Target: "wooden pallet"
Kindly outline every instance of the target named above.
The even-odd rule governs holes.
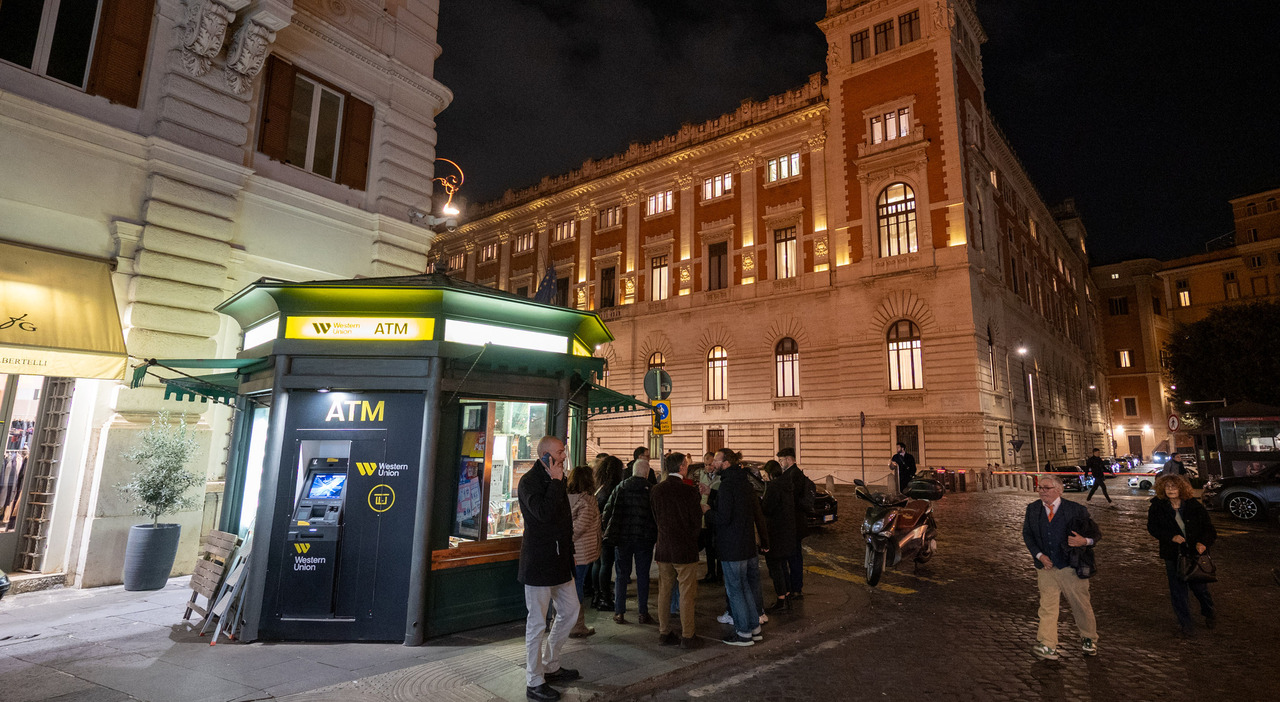
[[[226,576],[232,554],[241,542],[237,535],[214,530],[210,532],[204,541],[190,583],[193,593],[187,604],[183,619],[188,621],[193,611],[199,613],[204,621],[209,617],[209,611]],[[204,605],[198,604],[198,597],[204,597]]]

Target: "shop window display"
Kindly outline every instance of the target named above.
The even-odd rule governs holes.
[[[514,537],[523,535],[523,522],[518,502],[517,489],[520,478],[532,468],[537,459],[536,450],[538,440],[547,434],[549,421],[547,403],[464,401],[461,405],[456,511],[450,538],[451,548],[466,542]]]

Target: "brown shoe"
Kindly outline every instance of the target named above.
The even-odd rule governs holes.
[[[651,616],[647,612],[643,612],[638,615],[637,620],[639,624],[646,625],[656,625],[657,621]]]
[[[613,615],[613,621],[618,624],[628,624],[623,613],[617,613]]]

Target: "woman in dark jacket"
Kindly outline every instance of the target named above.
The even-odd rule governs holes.
[[[615,606],[613,593],[614,589],[612,574],[615,560],[615,549],[611,547],[601,548],[600,557],[592,567],[591,580],[595,585],[592,603],[596,610],[612,612]],[[603,515],[605,506],[614,490],[624,477],[624,466],[619,458],[609,455],[600,455],[595,471],[595,484],[599,486],[595,494],[599,511]],[[602,521],[602,531],[608,525]]]
[[[1201,613],[1206,618],[1206,626],[1212,630],[1216,622],[1216,612],[1213,600],[1206,583],[1189,583],[1181,579],[1178,569],[1178,553],[1204,554],[1216,539],[1216,532],[1206,508],[1192,496],[1192,487],[1185,477],[1178,475],[1162,475],[1157,479],[1148,514],[1148,532],[1159,542],[1159,555],[1164,559],[1172,604],[1183,635],[1188,636],[1194,635],[1194,628],[1190,613],[1187,593],[1189,588],[1199,602]]]
[[[764,465],[764,471],[769,477],[763,499],[763,512],[766,519],[770,549],[765,555],[769,572],[774,585],[777,602],[768,608],[768,612],[791,611],[789,563],[797,544],[794,490],[791,481],[784,479],[781,465],[777,461],[771,460]]]

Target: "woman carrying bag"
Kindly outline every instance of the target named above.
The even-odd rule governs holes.
[[[1160,555],[1165,561],[1171,600],[1183,636],[1194,636],[1195,630],[1189,609],[1188,588],[1196,596],[1208,628],[1213,629],[1216,622],[1216,610],[1206,582],[1193,577],[1189,580],[1183,570],[1187,563],[1193,567],[1199,556],[1206,553],[1216,540],[1216,532],[1206,508],[1193,496],[1192,487],[1186,478],[1180,475],[1162,475],[1157,479],[1148,514],[1148,531],[1158,542]]]

